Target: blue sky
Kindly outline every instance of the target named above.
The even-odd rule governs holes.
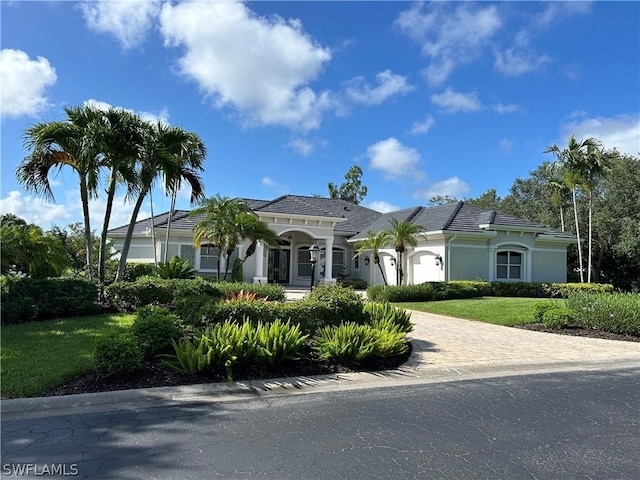
[[[76,176],[64,170],[53,179],[56,202],[48,205],[16,184],[14,172],[23,155],[22,132],[36,122],[63,119],[63,108],[88,102],[126,108],[152,119],[157,118],[200,134],[208,150],[204,178],[207,194],[269,199],[284,194],[327,195],[327,182],[340,183],[352,164],[364,169],[363,182],[369,190],[363,204],[381,211],[426,204],[432,195],[474,197],[493,187],[504,196],[517,177],[525,177],[549,156],[542,152],[551,143],[565,144],[570,135],[598,137],[606,146],[637,155],[640,150],[640,2],[450,2],[428,3],[392,2],[238,2],[229,0],[182,2],[145,1],[129,2],[1,2],[2,167],[0,211],[14,213],[45,228],[82,220]],[[111,226],[127,223],[130,208],[120,195]],[[92,204],[93,228],[101,224],[104,203],[99,199]],[[166,211],[170,203],[158,191],[154,196],[154,211]],[[188,208],[188,192],[181,192],[177,208]],[[140,215],[149,215],[148,201]]]

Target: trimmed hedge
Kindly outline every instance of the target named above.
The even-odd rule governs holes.
[[[0,307],[0,315],[2,324],[14,324],[37,320],[44,320],[57,318],[98,314],[101,310],[101,306],[98,302],[98,289],[96,285],[86,280],[80,279],[57,278],[49,279],[37,279],[9,276],[0,279],[2,300]]]
[[[364,290],[368,287],[368,283],[364,280],[360,279],[352,279],[346,278],[348,279],[338,279],[337,284],[344,287],[352,288],[358,290]]]
[[[222,292],[222,297],[230,297],[232,293],[237,295],[242,291],[246,293],[255,293],[258,298],[273,301],[286,301],[286,293],[283,286],[275,284],[262,284],[238,282],[221,282],[213,284]]]
[[[523,297],[536,298],[551,298],[566,297],[575,292],[613,292],[613,286],[609,284],[558,283],[512,282],[455,281],[449,282],[428,282],[417,285],[390,286],[372,285],[367,288],[367,295],[369,299],[382,302],[416,302],[470,298],[482,296]]]

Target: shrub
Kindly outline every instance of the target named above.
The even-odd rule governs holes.
[[[495,281],[491,283],[491,295],[505,297],[519,297],[542,298],[549,297],[549,294],[547,290],[547,284],[536,282],[505,282]]]
[[[575,320],[570,310],[566,308],[558,306],[547,309],[542,316],[542,321],[545,327],[555,329],[563,329],[568,327],[573,324]]]
[[[205,325],[213,322],[208,322],[207,319],[213,319],[217,318],[216,312],[220,299],[214,297],[203,295],[192,295],[179,299],[176,303],[174,313],[182,320],[183,324],[195,327]]]
[[[615,333],[640,336],[640,294],[635,293],[597,293],[576,292],[570,293],[566,301],[567,305],[579,323],[585,327]]]
[[[105,288],[105,301],[112,307],[119,311],[132,311],[147,305],[156,305],[173,308],[179,299],[196,295],[204,295],[213,298],[221,298],[222,294],[218,286],[203,279],[162,279],[148,276],[140,278],[134,282],[121,282],[110,285]]]
[[[57,278],[47,279],[34,279],[22,277],[9,276],[2,277],[1,288],[2,301],[0,307],[2,324],[13,324],[36,320],[44,320],[65,317],[95,314],[101,312],[101,306],[98,302],[98,290],[96,285],[86,280],[80,279]]]
[[[132,336],[120,334],[118,335],[110,335],[102,338],[97,342],[94,357],[95,366],[97,371],[104,374],[126,374],[138,370],[141,366],[141,353],[136,341]]]
[[[195,374],[209,369],[211,364],[209,354],[210,349],[207,344],[206,337],[202,335],[194,339],[183,338],[178,342],[172,341],[175,354],[159,355],[165,358],[162,363],[174,370],[180,373]]]
[[[365,280],[359,279],[337,279],[337,284],[343,287],[356,289],[357,290],[364,290],[368,288],[368,284]]]
[[[534,306],[534,321],[538,323],[542,322],[543,320],[544,313],[549,310],[558,307],[557,303],[549,301],[543,301],[537,302]]]
[[[239,283],[243,282],[244,275],[243,272],[243,263],[241,259],[239,258],[235,258],[234,262],[232,267],[231,278],[233,282]]]
[[[298,325],[293,325],[288,321],[283,323],[280,319],[274,322],[266,324],[259,323],[256,329],[256,333],[258,349],[257,360],[270,365],[275,365],[288,361],[298,359],[297,355],[308,336],[302,334]]]
[[[410,313],[400,308],[395,307],[388,303],[381,303],[367,302],[364,307],[364,312],[368,315],[367,324],[377,329],[382,329],[392,331],[399,331],[404,333],[408,333],[413,330],[413,325],[410,321]]]
[[[398,331],[379,330],[368,325],[358,325],[354,323],[347,323],[337,326],[323,328],[313,340],[313,348],[319,358],[335,360],[339,362],[360,361],[376,357],[387,357],[404,353],[407,347],[406,335]]]
[[[153,355],[164,352],[170,349],[173,341],[178,340],[182,333],[182,329],[179,317],[171,313],[166,309],[159,307],[147,306],[138,311],[132,327],[132,332],[141,350],[144,355]]]
[[[126,262],[123,278],[124,281],[131,282],[135,281],[139,278],[145,276],[152,275],[155,268],[153,264],[137,262]]]
[[[192,279],[195,275],[195,270],[189,261],[181,258],[177,256],[173,256],[168,262],[159,262],[155,270],[156,275],[160,278],[167,279]]]
[[[581,283],[553,283],[551,284],[546,284],[546,289],[549,296],[566,298],[575,292],[596,293],[613,293],[613,285],[609,284]]]
[[[224,297],[230,296],[233,292],[237,295],[240,291],[252,293],[256,293],[256,298],[265,299],[272,301],[286,301],[286,293],[283,286],[275,284],[264,284],[244,283],[240,282],[236,283],[228,282],[221,282],[214,285],[218,288]]]
[[[363,315],[364,300],[362,296],[357,293],[352,289],[336,285],[320,284],[311,292],[305,296],[305,299],[320,302],[326,305],[333,313],[338,321],[362,323]]]

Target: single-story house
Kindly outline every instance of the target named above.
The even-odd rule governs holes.
[[[362,279],[371,284],[383,284],[382,276],[370,253],[354,257],[356,241],[366,238],[368,231],[391,230],[391,219],[416,223],[421,229],[416,248],[408,247],[403,256],[404,284],[417,284],[429,281],[467,280],[546,282],[565,282],[567,274],[567,247],[576,242],[575,236],[528,221],[461,201],[443,206],[409,208],[384,214],[343,200],[293,195],[285,195],[272,200],[243,199],[255,214],[280,236],[280,248],[269,248],[259,243],[255,252],[244,264],[244,281],[305,286],[310,284],[312,270],[309,249],[314,243],[322,249],[313,280],[334,283],[340,278]],[[178,210],[172,213],[168,246],[165,242],[168,212],[136,223],[128,258],[132,262],[154,262],[154,253],[159,262],[164,256],[164,250],[168,247],[168,257],[177,256],[189,260],[200,275],[215,275],[218,251],[204,244],[194,249],[192,229],[199,219],[188,216],[190,211]],[[380,264],[390,285],[396,282],[395,249],[390,246],[380,251]],[[120,250],[127,229],[126,225],[108,231],[116,249]],[[234,255],[243,258],[248,242],[238,248]],[[155,249],[152,242],[151,227],[155,227]]]

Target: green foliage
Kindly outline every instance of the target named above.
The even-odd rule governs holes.
[[[333,359],[339,362],[360,361],[376,357],[387,357],[404,353],[407,347],[406,334],[395,330],[377,329],[368,325],[360,325],[350,322],[335,326],[323,328],[313,340],[313,348],[320,359]]]
[[[85,280],[56,278],[50,279],[37,279],[11,276],[2,278],[1,283],[2,304],[0,305],[2,324],[9,324],[20,323],[35,320],[44,320],[56,318],[95,314],[101,311],[101,305],[97,302],[98,294],[96,285]]]
[[[613,285],[609,284],[583,283],[554,283],[552,284],[545,284],[545,290],[549,293],[551,297],[561,297],[565,298],[574,293],[582,292],[589,293],[589,292],[596,293],[611,293],[614,289]]]
[[[176,303],[174,313],[182,320],[183,324],[195,327],[205,325],[212,322],[207,321],[207,319],[217,319],[217,307],[220,302],[220,298],[203,295],[192,295],[179,299]]]
[[[137,262],[128,262],[125,267],[125,270],[123,280],[127,282],[134,282],[140,278],[146,276],[153,275],[155,266],[153,264]]]
[[[545,298],[550,296],[547,290],[547,284],[534,282],[500,282],[496,281],[491,283],[491,291],[490,295],[502,297],[517,297],[540,298]]]
[[[366,290],[369,284],[365,280],[359,279],[353,279],[347,278],[345,279],[338,279],[337,284],[343,287],[350,288],[357,290]]]
[[[238,295],[240,292],[255,293],[258,299],[266,299],[272,301],[286,301],[286,294],[283,286],[275,284],[262,284],[238,282],[221,282],[215,284],[217,289],[222,293],[222,297],[230,297],[234,294]]]
[[[233,264],[231,278],[232,282],[236,282],[239,283],[243,282],[244,277],[243,270],[243,261],[239,258],[235,258]]]
[[[395,307],[388,303],[381,303],[367,302],[364,307],[364,311],[368,317],[367,324],[377,329],[393,330],[408,333],[412,331],[414,326],[410,321],[411,314],[404,309]]]
[[[565,302],[580,325],[588,328],[615,333],[640,336],[640,293],[592,293],[581,292],[570,294]]]
[[[119,282],[105,287],[105,300],[109,306],[119,311],[132,311],[147,305],[158,305],[173,308],[180,299],[196,295],[202,295],[220,299],[223,295],[217,285],[200,278],[194,279],[163,279],[152,277],[142,277],[134,282]]]
[[[543,317],[546,311],[559,307],[557,303],[552,301],[542,301],[538,302],[534,305],[534,318],[535,322],[539,323],[543,321]]]
[[[575,319],[570,310],[564,307],[554,306],[546,310],[542,315],[542,322],[547,328],[558,329],[563,329],[568,327],[575,323]]]
[[[273,322],[253,324],[247,321],[240,323],[228,321],[208,327],[199,335],[192,339],[183,339],[178,342],[172,341],[176,354],[162,355],[166,360],[162,361],[171,368],[182,373],[198,373],[214,367],[226,369],[228,380],[232,381],[232,369],[234,365],[257,363],[264,363],[274,365],[297,359],[297,355],[308,335],[302,335],[298,327],[287,322],[277,320]]]
[[[344,177],[346,181],[338,187],[332,182],[328,182],[328,189],[330,198],[335,199],[341,199],[351,203],[358,204],[363,200],[367,193],[367,186],[362,185],[361,178],[363,173],[362,168],[356,165],[349,168]]]
[[[141,353],[135,338],[129,335],[123,334],[102,337],[97,343],[94,355],[94,362],[97,371],[104,374],[125,374],[133,372],[137,370],[141,367]]]
[[[178,340],[182,333],[182,329],[180,319],[176,315],[169,313],[168,310],[161,307],[147,306],[138,310],[132,329],[132,333],[144,355],[154,355],[168,351],[172,344],[172,341]]]
[[[189,261],[174,255],[168,262],[159,262],[155,270],[156,275],[160,278],[165,279],[190,279],[195,277],[195,270]]]
[[[321,302],[331,309],[338,321],[362,323],[363,319],[364,298],[352,289],[339,286],[334,286],[326,284],[320,284],[311,292],[305,296],[305,299],[315,301]]]

